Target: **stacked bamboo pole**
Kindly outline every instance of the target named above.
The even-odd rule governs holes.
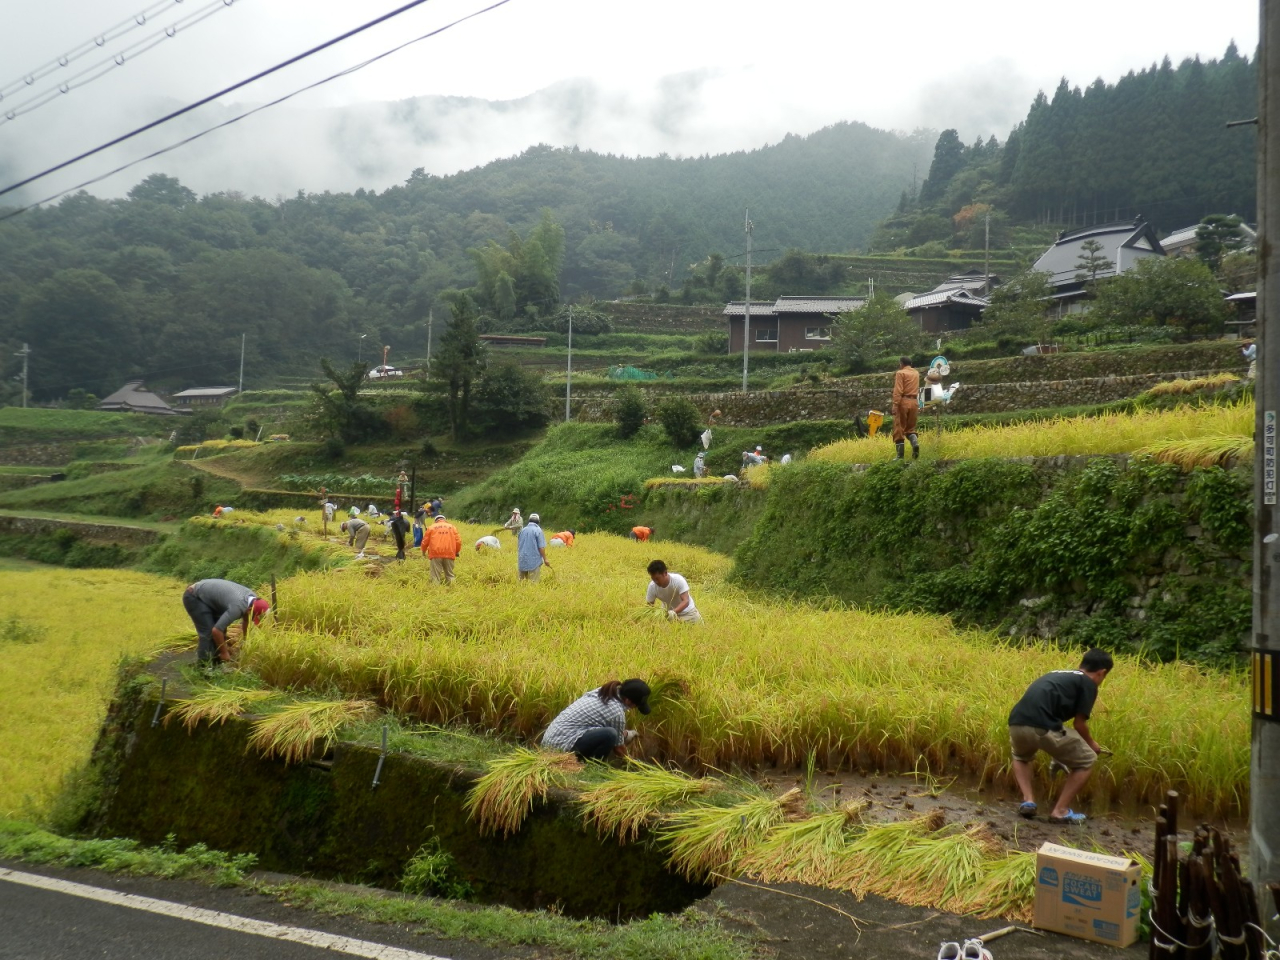
[[[1264,960],[1265,940],[1260,924],[1258,903],[1252,884],[1242,876],[1238,854],[1232,851],[1229,840],[1215,828],[1203,824],[1195,829],[1186,858],[1180,857],[1178,835],[1178,793],[1169,791],[1157,817],[1152,886],[1152,935],[1149,957],[1154,960]],[[1274,892],[1280,908],[1280,890]]]

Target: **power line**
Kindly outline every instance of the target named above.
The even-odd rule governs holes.
[[[166,39],[175,37],[178,33],[232,6],[237,0],[213,0],[213,2],[155,33],[132,44],[55,85],[6,110],[0,118],[1,125],[33,111],[62,95],[91,83],[160,44]]]
[[[354,73],[409,46],[430,38],[512,1],[498,0],[492,4],[411,40],[407,41],[369,59],[324,78],[267,103],[261,105],[160,149],[42,199],[0,215],[0,223],[66,195],[97,183],[132,167],[177,149],[209,134],[334,80]]]
[[[181,4],[184,0],[160,0],[148,8],[94,36],[63,54],[8,83],[0,88],[0,100],[38,81],[97,49],[146,24],[154,14]]]
[[[249,77],[107,142],[36,174],[0,189],[0,196],[4,195],[105,150],[128,140],[252,83],[268,76],[425,3],[428,0],[412,0],[398,8]]]

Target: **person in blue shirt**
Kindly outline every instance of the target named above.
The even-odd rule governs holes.
[[[540,516],[536,513],[531,513],[527,522],[518,532],[518,579],[536,581],[540,578],[541,566],[551,567],[546,558],[546,538],[540,526]]]

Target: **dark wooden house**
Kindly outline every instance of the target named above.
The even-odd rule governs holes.
[[[751,352],[805,352],[824,348],[831,344],[832,326],[839,315],[858,309],[866,303],[864,298],[842,297],[780,297],[776,302],[752,302],[750,308]],[[729,324],[730,354],[742,352],[746,306],[743,301],[726,304],[724,312]]]

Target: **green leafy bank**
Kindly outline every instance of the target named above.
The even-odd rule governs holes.
[[[1250,481],[1246,475],[1216,467],[1185,473],[1147,459],[1104,458],[1015,461],[996,459],[934,464],[883,463],[861,471],[840,465],[804,463],[773,474],[760,522],[738,551],[736,575],[743,583],[802,596],[834,596],[848,601],[953,614],[958,620],[1016,636],[1047,637],[1138,652],[1159,660],[1179,658],[1221,664],[1234,662],[1250,624],[1249,558],[1251,522]]]

